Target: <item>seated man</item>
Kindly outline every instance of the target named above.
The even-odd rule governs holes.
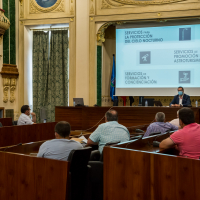
[[[166,124],[165,121],[165,114],[162,112],[158,112],[157,114],[156,112],[155,121],[157,122],[152,123],[148,126],[147,130],[143,137],[147,137],[152,133],[154,133],[159,132],[164,133],[168,131],[178,130],[178,127],[173,125],[173,124],[167,122]]]
[[[179,119],[178,115],[179,111],[177,111],[177,118],[172,120],[173,121],[168,122],[180,128],[179,123]]]
[[[170,137],[166,139],[161,142],[159,147],[163,149],[165,149],[175,147],[176,144],[178,148],[180,152],[180,154],[179,155],[191,158],[198,159],[199,159],[200,155],[200,125],[196,123],[195,124],[195,119],[193,110],[189,108],[183,108],[179,110],[179,122],[182,129],[173,133]]]
[[[118,141],[122,142],[126,141],[130,139],[130,134],[127,128],[124,126],[118,123],[118,115],[117,111],[113,110],[110,110],[106,113],[105,118],[105,122],[107,123],[100,124],[96,130],[91,134],[88,140],[87,145],[99,145],[99,150],[101,154],[106,143]]]
[[[190,96],[185,94],[184,95],[184,91],[183,87],[179,87],[178,90],[178,95],[175,95],[174,98],[170,104],[171,107],[180,107],[182,106],[186,107],[190,105],[191,105]]]
[[[21,108],[21,113],[22,113],[19,118],[17,124],[18,125],[27,125],[36,123],[36,114],[32,112],[33,113],[30,113],[30,109],[31,110],[28,105],[23,105]],[[31,114],[32,116],[32,122],[29,116]]]
[[[48,141],[44,142],[40,147],[37,157],[40,157],[52,159],[67,161],[69,155],[72,150],[77,149],[83,148],[83,146],[78,142],[69,139],[70,131],[70,125],[69,123],[65,121],[60,121],[62,122],[58,122],[55,127],[55,139]]]

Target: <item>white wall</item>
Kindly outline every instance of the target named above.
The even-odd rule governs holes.
[[[32,57],[33,39],[33,33],[28,26],[25,26],[24,29],[24,104],[27,105],[33,105],[33,97],[32,80]]]

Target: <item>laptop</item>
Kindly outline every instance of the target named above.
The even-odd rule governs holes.
[[[75,103],[75,106],[84,106],[84,103],[83,98],[73,98],[73,102]]]

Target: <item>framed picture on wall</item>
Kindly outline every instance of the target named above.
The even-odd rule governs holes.
[[[57,1],[58,0],[36,0],[36,3],[40,6],[44,8],[48,8],[54,5]]]

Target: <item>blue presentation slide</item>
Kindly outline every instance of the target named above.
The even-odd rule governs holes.
[[[116,88],[176,88],[180,86],[192,88],[200,87],[200,24],[196,25],[190,25],[172,26],[156,27],[134,28],[120,29],[116,29]]]

